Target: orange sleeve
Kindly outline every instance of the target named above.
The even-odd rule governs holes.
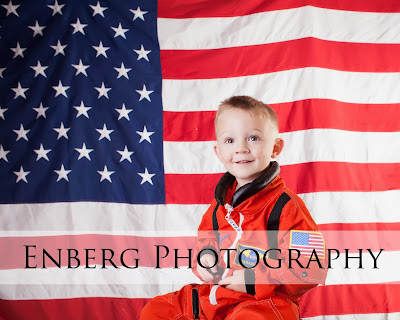
[[[291,194],[291,198],[284,207],[281,214],[278,235],[278,249],[282,250],[277,256],[281,263],[280,268],[273,269],[265,266],[266,262],[269,266],[277,267],[279,261],[271,259],[267,257],[264,263],[258,265],[255,269],[255,297],[258,299],[263,299],[280,292],[295,299],[299,297],[304,293],[319,284],[324,283],[327,273],[324,242],[322,237],[322,250],[320,243],[317,250],[321,252],[316,259],[314,254],[311,259],[319,261],[310,261],[311,255],[301,253],[299,258],[292,239],[293,234],[318,237],[323,235],[319,233],[315,223],[300,197]]]

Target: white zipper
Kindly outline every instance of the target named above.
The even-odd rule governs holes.
[[[241,226],[242,222],[242,216],[243,216],[240,212],[240,226],[238,226],[234,220],[230,218],[230,216],[233,210],[233,208],[231,205],[227,204],[225,204],[225,209],[227,210],[227,214],[226,214],[225,218],[227,221],[237,233],[242,232]]]
[[[236,223],[230,216],[233,210],[232,206],[228,204],[225,204],[225,208],[227,211],[225,218],[227,221],[237,233],[234,241],[230,247],[229,249],[232,249],[236,247],[237,243],[241,237],[243,232],[241,227],[244,220],[244,216],[243,214],[239,212],[240,218],[239,225],[236,224]],[[218,304],[216,296],[216,292],[219,287],[219,285],[215,285],[210,289],[209,300],[211,305],[216,305]],[[228,263],[228,249],[224,254],[223,258],[225,262],[226,266]],[[225,270],[221,278],[222,279],[226,277],[226,275],[229,271],[229,269],[225,269]]]
[[[230,216],[233,210],[232,206],[228,204],[225,204],[225,208],[227,211],[225,218],[227,221],[237,233],[234,241],[230,247],[229,249],[233,249],[235,248],[243,233],[242,228],[242,224],[244,220],[244,216],[243,214],[239,212],[240,217],[239,226],[238,226],[234,220],[230,218]],[[229,250],[225,251],[223,259],[224,259],[226,266],[228,263],[228,258],[229,260],[228,254]],[[223,279],[229,271],[229,269],[225,269],[224,274],[223,272],[222,279]]]

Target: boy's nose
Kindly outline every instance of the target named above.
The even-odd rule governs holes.
[[[245,153],[249,152],[249,148],[248,147],[247,142],[242,142],[237,144],[236,153]]]

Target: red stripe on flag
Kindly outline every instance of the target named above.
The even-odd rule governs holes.
[[[330,162],[313,162],[291,165],[281,166],[281,174],[285,181],[287,186],[296,193],[304,193],[330,191],[355,191],[362,192],[392,190],[396,190],[400,189],[400,163],[352,163]],[[165,174],[166,203],[171,204],[209,204],[213,198],[214,188],[222,174]]]
[[[260,45],[238,47],[207,50],[161,50],[162,72],[164,79],[206,79],[236,77],[254,75],[310,67],[317,67],[344,71],[361,72],[400,72],[400,44],[379,44],[336,42],[312,38],[304,38],[296,40]],[[307,52],[307,54],[299,54],[299,52]],[[238,57],[246,57],[246,59],[238,59]],[[181,68],[176,68],[177,64]]]
[[[163,114],[164,128],[163,132],[164,136],[164,141],[208,141],[215,140],[214,119],[216,111],[187,112],[172,112],[164,111]]]
[[[400,284],[358,284],[356,285],[333,285],[317,287],[303,295],[300,302],[302,318],[326,315],[357,314],[382,313],[400,312]]]
[[[228,17],[239,16],[268,11],[280,10],[296,8],[308,5],[322,8],[343,10],[369,12],[400,12],[400,3],[397,1],[380,1],[379,3],[374,1],[356,0],[349,1],[347,0],[292,0],[280,1],[276,0],[272,1],[254,0],[241,1],[240,4],[229,1],[222,1],[206,0],[202,1],[196,0],[160,0],[158,3],[158,16],[162,18],[189,18],[212,17]]]
[[[324,99],[308,99],[287,103],[269,104],[277,113],[279,120],[279,128],[280,132],[286,132],[309,129],[318,128],[337,129],[360,132],[395,132],[400,131],[400,121],[397,120],[400,116],[400,103],[390,104],[362,104],[342,102],[334,100]]]
[[[93,319],[139,319],[140,311],[149,300],[145,298],[130,299],[124,298],[109,298],[95,297],[93,298],[57,299],[49,300],[0,300],[0,319],[28,319],[32,320],[53,319],[65,320],[70,319],[80,320]],[[364,284],[362,285],[351,285],[323,286],[315,288],[303,295],[300,301],[301,313],[302,318],[318,316],[322,315],[384,313],[400,312],[400,284]]]
[[[319,231],[340,231],[344,230],[351,231],[360,231],[364,230],[371,231],[375,230],[392,231],[400,231],[400,223],[397,222],[393,223],[341,223],[319,224],[318,227]]]
[[[309,99],[287,103],[273,104],[269,105],[275,110],[279,119],[279,128],[280,132],[287,132],[317,128],[336,129],[360,132],[393,132],[400,131],[400,104],[362,104],[346,103],[332,100],[322,99]],[[164,141],[215,141],[214,124],[215,111],[183,112],[170,112],[164,111]],[[210,108],[215,108],[218,106],[210,106]]]
[[[387,164],[377,163],[350,163],[328,162],[312,162],[299,164],[283,166],[281,168],[281,174],[285,181],[287,186],[296,193],[304,193],[328,191],[359,191],[363,192],[391,190],[400,189],[400,163],[391,163]]]
[[[222,174],[165,174],[166,203],[169,204],[210,204],[213,199],[214,189]]]
[[[0,319],[9,320],[21,320],[25,319],[34,320],[52,319],[65,320],[89,320],[87,319],[105,320],[114,319],[125,320],[139,319],[141,310],[147,303],[150,299],[143,298],[139,299],[96,297],[91,298],[58,299],[44,300],[0,300]]]

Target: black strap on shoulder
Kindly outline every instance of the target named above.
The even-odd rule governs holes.
[[[220,241],[220,239],[219,226],[217,218],[217,211],[219,207],[219,203],[217,203],[215,207],[212,215],[212,219],[213,229],[215,233],[217,239],[218,245]]]
[[[282,211],[287,202],[291,199],[286,193],[282,193],[276,202],[272,210],[268,219],[267,227],[269,247],[271,249],[278,249],[278,235],[280,219]],[[274,250],[269,252],[269,258],[276,260],[277,258],[277,251]]]

